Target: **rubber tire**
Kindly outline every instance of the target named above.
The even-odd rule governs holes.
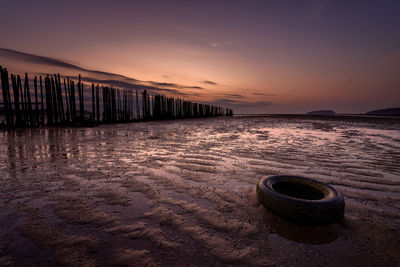
[[[343,196],[332,187],[326,184],[316,180],[299,176],[286,176],[272,176],[261,179],[257,185],[257,195],[260,202],[266,207],[277,214],[289,220],[301,223],[314,224],[326,224],[336,222],[342,218],[344,214],[345,203]],[[273,185],[279,182],[288,182],[310,186],[320,191],[324,194],[323,198],[318,200],[310,200],[292,197],[278,192],[274,190]]]

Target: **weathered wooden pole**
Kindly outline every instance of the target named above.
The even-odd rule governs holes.
[[[96,106],[97,122],[100,123],[100,111],[99,96],[99,86],[97,83],[96,90]]]
[[[37,78],[35,75],[34,82],[35,98],[35,126],[38,126],[39,124],[39,111],[38,96],[37,79]]]
[[[5,70],[6,74],[5,75],[5,79],[6,77],[5,83],[7,90],[7,98],[9,113],[9,117],[11,125],[11,127],[14,127],[14,113],[11,100],[10,88],[9,81],[9,75],[7,70]]]
[[[26,112],[25,107],[24,98],[21,79],[19,75],[17,75],[17,94],[19,94],[19,98],[21,105],[21,126],[25,126],[26,122]]]
[[[53,100],[53,109],[55,121],[55,123],[57,123],[61,122],[60,106],[59,107],[57,84],[56,77],[51,77],[51,84]]]
[[[50,101],[52,121],[52,123],[56,124],[58,122],[58,118],[56,100],[55,87],[54,83],[54,79],[53,77],[49,77],[49,85]]]
[[[64,89],[66,104],[66,119],[69,123],[71,119],[70,111],[70,107],[69,100],[70,99],[69,95],[69,91],[67,87],[65,78],[63,79]]]
[[[127,93],[125,89],[123,92],[123,121],[127,122],[128,112],[128,108],[127,97]]]
[[[115,89],[116,91],[117,97],[116,95],[117,99],[116,99],[117,101],[117,121],[120,121],[121,119],[121,106],[120,91],[119,89]]]
[[[7,127],[11,127],[10,115],[8,114],[10,113],[9,108],[7,92],[7,89],[6,80],[8,80],[8,76],[5,68],[4,71],[0,65],[1,81],[2,86],[3,104],[4,112],[6,121],[6,125]]]
[[[40,76],[40,83],[41,99],[41,124],[43,125],[45,124],[44,117],[44,98],[43,93],[42,80],[42,76]]]
[[[140,119],[140,114],[139,103],[138,96],[138,92],[136,89],[136,107],[137,115],[137,119]]]
[[[81,81],[81,76],[79,73],[79,80],[78,87],[79,93],[80,109],[80,113],[81,121],[84,121],[84,87],[82,82]]]
[[[102,85],[102,90],[103,96],[102,94],[103,106],[103,115],[102,119],[104,123],[106,119],[106,100],[107,102],[106,97],[105,89]]]
[[[117,107],[116,98],[116,94],[115,89],[111,87],[111,103],[112,107],[111,109],[112,113],[111,118],[114,123],[116,121]]]
[[[71,82],[68,77],[66,82],[70,84],[70,97],[71,113],[72,121],[75,123],[77,121],[76,116],[77,111],[76,110],[76,101],[75,90],[75,86],[74,81],[71,80]]]
[[[151,119],[151,102],[150,100],[151,96],[152,95],[148,94],[147,101],[147,107],[148,119]]]
[[[93,82],[92,84],[92,108],[91,121],[94,122],[95,120],[95,100],[96,102],[95,95],[95,88]]]
[[[51,103],[51,97],[49,85],[49,78],[47,75],[44,80],[45,90],[46,106],[46,110],[47,124],[52,124],[52,120]]]
[[[28,112],[27,98],[26,91],[26,83],[22,89],[22,80],[20,77],[21,83],[21,95],[23,110],[23,114],[24,126],[26,126],[29,120],[28,115],[29,117]]]
[[[29,74],[25,73],[25,85],[27,98],[28,102],[29,118],[29,125],[32,126],[34,119],[33,113],[32,110],[32,106],[30,90],[29,83],[28,75]]]
[[[60,119],[62,123],[65,123],[64,105],[63,102],[62,94],[61,83],[60,74],[56,74],[58,75],[55,75],[56,86],[57,92],[57,96],[58,96],[57,100],[59,104],[58,103],[58,108],[60,116]]]
[[[16,116],[16,120],[15,125],[18,127],[22,126],[21,125],[21,119],[22,121],[21,115],[19,101],[19,93],[17,81],[15,75],[11,75],[12,84],[13,90],[14,101],[14,105]]]
[[[147,119],[147,99],[146,101],[147,92],[148,91],[144,90],[142,92],[142,109],[143,119]]]

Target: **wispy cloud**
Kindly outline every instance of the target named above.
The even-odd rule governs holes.
[[[222,105],[233,107],[241,107],[243,108],[254,107],[269,106],[273,104],[272,102],[263,101],[249,102],[231,99],[225,98],[219,98],[221,99],[216,99],[211,103],[215,104]]]
[[[263,93],[254,92],[253,95],[262,96],[277,96],[275,94]]]
[[[73,64],[71,64],[61,60],[48,57],[31,54],[9,49],[4,48],[0,48],[0,56],[18,60],[29,63],[37,64],[41,64],[50,66],[59,67],[80,72],[84,72],[89,73],[96,75],[102,75],[107,76],[114,79],[122,79],[130,81],[135,83],[140,81],[136,79],[121,75],[108,72],[87,69]]]
[[[217,83],[212,81],[206,80],[202,81],[199,81],[202,83],[208,85],[217,85]]]
[[[150,81],[148,81],[146,82],[154,86],[161,87],[159,86],[165,87],[169,87],[181,89],[198,89],[200,90],[205,88],[198,86],[190,86],[182,85],[174,83],[158,82]]]
[[[243,96],[239,94],[225,94],[222,96],[226,97],[237,98],[243,98]]]
[[[82,79],[85,81],[90,82],[103,84],[111,86],[129,89],[143,89],[155,91],[162,91],[174,94],[185,95],[194,95],[192,94],[181,91],[185,89],[193,89],[200,90],[205,88],[199,86],[183,85],[174,83],[170,83],[151,81],[143,81],[122,75],[108,72],[87,69],[58,59],[26,53],[14,50],[4,48],[0,48],[0,56],[11,59],[13,59],[28,63],[39,64],[55,67],[63,68],[84,74]]]

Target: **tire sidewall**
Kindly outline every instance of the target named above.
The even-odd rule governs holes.
[[[260,180],[257,186],[257,194],[261,203],[269,209],[278,214],[290,220],[299,222],[323,224],[324,223],[329,223],[340,220],[343,216],[344,212],[344,197],[332,187],[316,180],[299,176],[285,176],[270,176]],[[282,194],[274,190],[272,186],[276,183],[283,181],[295,181],[296,183],[300,183],[319,188],[323,188],[324,198],[317,200],[310,200],[297,198]]]

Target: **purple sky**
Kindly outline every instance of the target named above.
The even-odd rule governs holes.
[[[234,108],[236,113],[300,113],[320,109],[332,109],[338,112],[358,113],[381,108],[400,106],[400,1],[349,1],[334,0],[282,1],[217,1],[51,1],[35,1],[1,0],[0,47],[60,60],[87,69],[119,74],[136,79],[138,84],[154,86],[166,89],[166,94],[180,94],[192,100],[218,103]],[[42,70],[61,71],[50,64],[34,64],[35,57],[30,57],[28,64],[16,64],[28,59],[0,50],[0,64],[11,70],[37,72]],[[94,73],[82,73],[89,76]]]

